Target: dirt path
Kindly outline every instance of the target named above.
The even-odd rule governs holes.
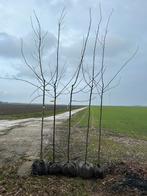
[[[40,125],[41,119],[39,118],[31,118],[29,119],[15,120],[11,121],[7,120],[1,120],[0,123],[0,166],[1,168],[4,164],[8,164],[17,161],[21,158],[25,159],[26,160],[33,160],[37,158],[39,154],[40,148]],[[53,116],[45,118],[44,131],[44,145],[45,147],[48,143],[48,137],[52,132],[52,128]],[[56,116],[56,120],[57,124],[58,124],[68,119],[68,112],[66,112]],[[85,108],[81,108],[72,111],[72,115],[84,109]]]

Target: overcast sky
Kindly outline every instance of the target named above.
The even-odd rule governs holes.
[[[62,83],[66,82],[76,68],[80,53],[83,37],[86,33],[88,25],[88,12],[89,8],[92,8],[92,28],[89,41],[87,48],[85,62],[85,66],[90,67],[92,59],[93,38],[94,38],[96,26],[99,19],[99,0],[27,0],[23,1],[17,0],[0,0],[0,76],[15,76],[33,81],[33,76],[25,65],[20,52],[20,39],[24,39],[24,51],[28,60],[33,64],[32,54],[34,50],[33,33],[30,21],[30,17],[32,17],[35,25],[35,20],[33,16],[33,11],[34,9],[41,23],[43,32],[48,31],[43,57],[44,69],[47,76],[49,63],[53,67],[55,60],[55,56],[57,40],[57,23],[62,9],[66,6],[66,14],[61,34],[61,52],[60,61],[62,65],[65,64],[66,70]],[[105,104],[114,105],[147,105],[147,92],[146,88],[147,80],[146,74],[147,72],[147,20],[147,0],[125,0],[121,1],[115,0],[103,0],[101,3],[103,17],[100,37],[102,37],[104,32],[104,27],[108,17],[112,9],[114,10],[111,18],[106,45],[106,63],[108,68],[105,74],[105,81],[107,82],[119,68],[126,59],[133,53],[137,46],[139,46],[139,50],[137,54],[134,58],[121,73],[113,84],[114,86],[119,82],[118,86],[110,91],[105,96]],[[17,102],[24,102],[29,103],[32,99],[31,94],[35,89],[31,86],[22,82],[14,81],[0,80],[0,101]],[[57,103],[68,103],[68,96],[60,96]],[[88,94],[81,94],[77,96],[79,100],[83,100],[88,99]],[[97,104],[100,101],[98,99],[93,100],[93,104]],[[48,103],[53,99],[48,98]],[[39,98],[36,102],[40,102]]]

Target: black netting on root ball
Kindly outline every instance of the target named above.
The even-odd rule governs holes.
[[[48,173],[48,168],[46,162],[45,162],[42,160],[35,160],[32,165],[32,174],[35,175],[47,175]]]
[[[93,166],[93,164],[89,163],[79,162],[81,163],[73,162],[69,162],[65,163],[59,162],[52,163],[54,162],[46,162],[42,160],[35,160],[32,165],[32,175],[40,175],[38,176],[45,175],[62,175],[70,177],[74,177],[78,176],[84,178],[82,179],[98,178],[102,179],[109,173],[108,169],[108,165],[107,167]]]
[[[64,164],[62,170],[63,175],[70,177],[76,177],[78,172],[78,168],[76,163],[74,162],[68,162]]]
[[[101,167],[97,166],[95,166],[94,169],[94,177],[97,178],[103,179],[105,176],[105,169]]]
[[[48,168],[49,172],[49,174],[54,175],[58,175],[62,174],[62,170],[63,164],[58,162],[54,162],[56,163],[49,164]]]
[[[88,163],[84,164],[86,163],[80,162],[78,168],[78,176],[82,177],[82,178],[86,179],[94,177],[94,168],[92,164]]]

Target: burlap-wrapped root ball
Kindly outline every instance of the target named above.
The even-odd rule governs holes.
[[[85,179],[93,178],[94,174],[94,169],[93,164],[89,163],[80,162],[78,168],[78,176],[79,176]]]
[[[64,164],[62,170],[62,174],[65,176],[72,177],[76,177],[78,172],[78,168],[76,163],[74,162],[68,162]]]
[[[39,175],[39,176],[43,175],[47,175],[48,173],[48,168],[47,163],[43,160],[35,160],[32,165],[32,175]]]
[[[61,175],[62,174],[62,170],[63,164],[59,162],[55,162],[53,163],[49,163],[48,166],[48,173],[51,175]]]

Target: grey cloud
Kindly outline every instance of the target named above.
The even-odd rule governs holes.
[[[0,33],[0,56],[6,58],[21,58],[20,49],[20,39],[11,35],[4,33]],[[107,50],[106,57],[112,58],[116,57],[121,54],[122,55],[127,51],[128,51],[130,47],[132,47],[131,43],[128,41],[122,38],[116,37],[112,36],[114,37],[109,37],[107,41]],[[74,41],[71,45],[67,46],[62,45],[61,56],[66,60],[73,64],[79,59],[81,53],[82,43],[82,39],[78,38],[80,39]],[[46,41],[45,39],[44,55],[45,61],[44,63],[46,64],[48,60],[48,56],[54,52],[56,45],[57,40],[56,39],[54,35],[50,33],[49,32]],[[33,62],[31,55],[32,55],[35,50],[33,35],[30,33],[23,38],[24,42],[24,52],[27,58],[32,62]],[[86,54],[89,58],[92,56],[93,48],[93,41],[92,37],[89,41],[87,48]],[[20,70],[21,74],[25,70],[21,69]]]
[[[71,7],[73,5],[74,1],[70,0],[50,0],[50,5],[54,7],[59,7],[57,8],[65,6],[67,7]]]
[[[9,93],[5,90],[0,90],[0,97],[7,95]]]
[[[37,50],[36,45],[38,45],[38,41],[34,34],[32,33],[27,34],[24,38],[23,36],[24,47],[23,48],[26,56],[27,55],[30,59],[31,57],[31,55],[35,52],[36,54]],[[45,35],[45,39],[42,42],[42,43],[43,48],[42,53],[43,58],[44,56],[48,54],[46,53],[51,53],[51,52],[55,47],[57,42],[56,38],[53,34],[48,32],[46,36]],[[44,33],[46,32],[42,32],[42,35],[46,34]]]
[[[18,58],[16,57],[20,56],[20,48],[19,50],[20,46],[19,43],[20,43],[18,38],[14,36],[8,34],[4,32],[1,32],[0,35],[0,55],[1,57],[12,58]]]
[[[88,8],[92,6],[93,26],[97,25],[98,7],[99,2],[96,0],[39,0],[29,0],[24,1],[14,0],[15,1],[7,0],[0,0],[0,6],[1,15],[0,17],[1,25],[0,42],[0,64],[1,72],[4,71],[12,75],[16,74],[20,77],[29,77],[31,80],[33,77],[29,70],[25,67],[24,63],[20,57],[20,40],[19,38],[22,34],[24,41],[24,47],[25,53],[30,63],[34,64],[31,54],[34,50],[33,37],[31,33],[28,34],[30,26],[29,21],[29,17],[35,9],[40,19],[43,29],[47,29],[52,32],[46,42],[43,59],[46,72],[49,61],[52,65],[52,69],[56,63],[56,39],[53,33],[57,33],[57,21],[63,7],[66,6],[67,12],[64,25],[65,29],[61,32],[64,38],[62,42],[60,62],[62,66],[66,60],[67,62],[67,75],[64,80],[71,75],[76,68],[79,58],[82,45],[82,35],[86,33],[87,29],[89,16],[88,15]],[[146,15],[147,0],[138,1],[140,0],[129,1],[127,0],[122,1],[114,0],[111,1],[105,0],[101,2],[103,14],[103,21],[105,25],[108,16],[112,8],[114,8],[114,12],[112,16],[109,28],[109,31],[106,48],[106,66],[108,63],[108,68],[105,77],[106,80],[112,76],[122,63],[134,50],[136,46],[136,42],[139,42],[140,49],[136,57],[129,64],[123,72],[121,73],[123,80],[121,80],[122,85],[114,91],[114,96],[112,96],[112,104],[122,103],[126,104],[131,103],[133,99],[137,103],[143,103],[142,95],[146,101],[147,94],[145,91],[143,96],[140,89],[141,84],[144,88],[147,81],[145,74],[147,70],[146,65],[146,34],[147,30]],[[91,64],[91,59],[93,48],[93,40],[94,32],[92,29],[91,37],[87,48],[85,61],[90,62]],[[2,83],[1,85],[1,89],[6,89]],[[13,64],[12,66],[8,65],[11,60]],[[25,96],[27,89],[23,96],[25,102]],[[12,100],[12,96],[6,97]],[[15,98],[19,96],[18,92]],[[21,88],[17,89],[21,92]],[[126,96],[129,92],[130,96]],[[139,80],[140,85],[137,84]],[[131,93],[131,88],[133,89]]]
[[[20,38],[18,38],[16,37],[3,32],[1,32],[0,35],[0,55],[2,59],[3,57],[3,62],[0,66],[8,67],[8,69],[6,68],[4,69],[9,70],[11,65],[11,69],[15,70],[16,75],[19,77],[27,77],[31,78],[34,76],[33,75],[27,67],[23,59],[20,50],[21,52],[21,43]],[[24,54],[27,60],[31,65],[35,66],[39,63],[34,59],[34,57],[32,56],[36,50],[36,47],[34,41],[34,37],[33,33],[30,33],[23,37],[23,42],[24,42],[23,46]],[[44,51],[42,55],[42,60],[44,65],[45,63],[45,71],[47,66],[48,57],[54,50],[56,46],[57,41],[55,36],[51,33],[48,33],[45,40],[44,41]],[[10,62],[8,63],[8,57]],[[6,64],[5,62],[6,60]]]
[[[124,55],[122,54],[127,53],[131,50],[129,49],[133,49],[133,46],[135,49],[135,44],[133,43],[128,39],[121,37],[116,36],[112,35],[114,36],[108,36],[108,39],[106,41],[106,55],[110,57],[118,57],[120,55]]]
[[[1,32],[0,35],[0,56],[4,58],[11,58],[20,59],[21,57],[21,43],[20,38],[16,37],[12,35],[10,35],[4,32]],[[26,56],[30,58],[34,50],[35,52],[34,35],[31,33],[30,33],[23,37],[24,47],[24,51]],[[56,39],[54,35],[50,33],[48,33],[44,45],[44,54],[48,52],[50,51],[48,50],[52,50],[56,43]]]
[[[129,53],[131,49],[135,48],[135,44],[134,44],[130,41],[120,37],[114,36],[110,36],[107,38],[106,47],[106,53],[105,58],[109,58],[110,61],[110,58],[117,58],[121,56],[119,55],[123,55]],[[80,40],[76,40],[75,42],[68,46],[64,46],[62,49],[63,49],[63,55],[68,58],[72,60],[72,61],[79,58],[81,53],[82,43],[82,39],[78,39]],[[88,44],[87,43],[86,56],[90,58],[91,58],[93,54],[94,40],[94,38],[90,38]],[[101,53],[101,46],[98,42],[98,49],[97,53],[99,57]]]

